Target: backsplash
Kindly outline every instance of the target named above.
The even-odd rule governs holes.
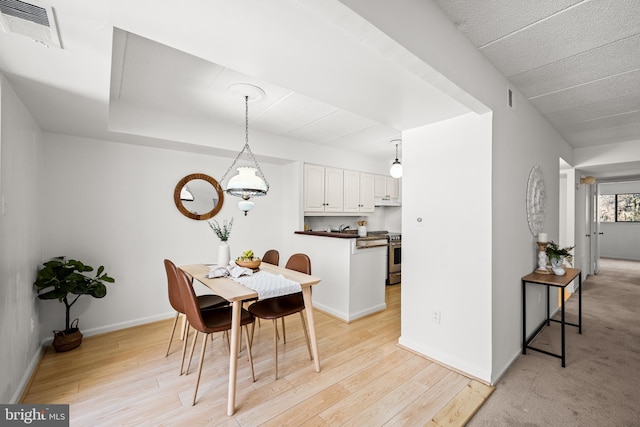
[[[367,229],[370,231],[386,230],[392,232],[401,232],[401,207],[376,207],[375,212],[366,216],[305,216],[305,222],[309,227],[310,230],[317,231],[325,231],[329,228],[336,231],[341,226],[348,226],[352,229],[357,229],[357,221],[363,219],[367,221]]]

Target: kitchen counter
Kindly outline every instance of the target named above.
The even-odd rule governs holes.
[[[350,322],[382,310],[386,309],[385,296],[387,248],[388,244],[386,235],[372,233],[366,237],[359,237],[356,232],[345,232],[299,231],[294,234],[293,243],[297,251],[305,253],[311,258],[313,274],[323,278],[323,286],[314,288],[313,303],[314,307],[346,322]]]

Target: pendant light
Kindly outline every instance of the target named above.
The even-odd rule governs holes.
[[[266,195],[269,189],[269,185],[262,171],[249,146],[248,115],[248,106],[249,100],[253,101],[261,99],[265,92],[260,88],[251,84],[239,83],[228,87],[231,92],[239,94],[243,96],[245,101],[245,143],[242,149],[222,178],[222,183],[230,171],[236,167],[238,174],[230,178],[225,190],[228,194],[243,198],[237,205],[246,215],[254,207],[254,203],[249,199],[252,197],[262,196]],[[241,166],[236,164],[241,160],[248,165]]]
[[[398,147],[401,142],[401,140],[394,140],[390,142],[394,143],[395,141],[395,160],[391,166],[390,169],[390,175],[395,178],[399,178],[402,177],[402,165],[398,159]]]

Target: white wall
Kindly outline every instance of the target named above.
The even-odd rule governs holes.
[[[345,4],[406,48],[408,56],[413,55],[435,69],[493,112],[491,144],[489,149],[492,172],[491,185],[467,183],[466,191],[479,194],[481,199],[491,200],[491,303],[482,307],[492,313],[491,323],[481,335],[491,343],[491,361],[488,367],[484,342],[477,356],[467,355],[476,351],[445,344],[445,348],[461,352],[452,356],[462,361],[471,356],[469,364],[482,373],[484,381],[496,381],[521,352],[521,301],[520,278],[535,269],[537,251],[534,238],[528,228],[525,206],[527,177],[533,165],[540,165],[543,171],[547,193],[547,203],[545,229],[550,238],[558,239],[558,208],[559,157],[571,163],[573,159],[571,148],[518,91],[514,91],[516,109],[507,108],[507,88],[511,85],[482,55],[454,25],[434,2],[417,0],[393,2],[362,0],[341,0]],[[422,180],[422,182],[444,182],[456,189],[459,170],[458,156],[463,156],[463,164],[468,166],[466,154],[461,150],[466,148],[469,142],[464,142],[459,151],[436,159],[420,158],[423,172],[416,177],[431,176],[422,163],[442,162],[436,169],[447,174],[439,176],[437,181]],[[407,230],[409,220],[414,220],[418,212],[411,211],[409,198],[417,198],[409,182],[410,173],[407,165],[403,179],[403,246],[423,247],[428,244],[420,239],[412,245],[412,235]],[[544,305],[531,296],[528,300],[528,324],[534,328],[543,319]],[[424,281],[425,272],[422,264],[413,264],[405,258],[403,264],[403,288],[407,285],[407,274],[418,280]],[[466,315],[454,320],[466,325],[485,320]],[[424,313],[416,308],[412,314],[415,320]],[[403,141],[405,163],[411,158]],[[468,238],[467,244],[474,248],[479,242]],[[442,251],[438,257],[445,258],[456,255]],[[469,102],[468,107],[478,112],[483,110]],[[423,346],[430,346],[427,336],[423,336]],[[475,255],[481,259],[483,255],[477,248]],[[528,289],[527,293],[537,293],[535,289]],[[466,263],[468,258],[461,258],[461,263]],[[483,152],[479,159],[486,159]],[[438,260],[447,265],[448,261]]]
[[[600,242],[600,256],[605,257],[635,260],[640,260],[640,223],[610,222],[600,222],[600,230],[603,234],[599,236]],[[631,181],[629,182],[603,183],[598,183],[599,194],[640,193],[640,181]]]
[[[0,76],[0,191],[6,207],[0,216],[0,344],[0,364],[3,368],[0,377],[0,403],[16,403],[27,380],[23,373],[32,370],[39,356],[39,335],[36,291],[33,287],[37,266],[41,258],[41,236],[44,205],[41,201],[41,183],[43,179],[42,132],[4,77]]]
[[[165,257],[179,264],[216,261],[219,241],[205,222],[187,219],[175,208],[173,193],[177,181],[189,174],[198,172],[220,177],[230,163],[229,159],[89,139],[57,134],[46,134],[44,202],[48,212],[44,220],[44,258],[61,255],[77,258],[95,267],[102,264],[116,280],[102,301],[83,296],[72,310],[72,317],[80,317],[80,327],[89,334],[168,317],[172,312],[166,294],[166,278],[162,263]],[[236,206],[238,199],[227,196],[222,209],[214,218],[219,221],[233,217],[234,222],[229,243],[233,257],[246,249],[252,249],[259,255],[268,249],[283,247],[282,219],[285,194],[294,191],[294,184],[284,179],[282,167],[260,164],[271,185],[269,196],[255,200],[256,206],[246,217]],[[59,327],[64,319],[62,307],[55,302],[44,301],[42,322]]]
[[[403,231],[402,328],[400,344],[487,381],[491,379],[492,339],[491,333],[492,287],[491,250],[492,243],[491,184],[491,114],[480,115],[472,114],[403,133],[404,164]],[[433,323],[432,316],[435,311],[440,311],[441,323]],[[455,168],[449,162],[442,159],[455,160]],[[439,184],[446,176],[446,185]]]

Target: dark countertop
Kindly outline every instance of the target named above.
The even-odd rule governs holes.
[[[310,235],[327,237],[340,238],[345,238],[349,239],[354,238],[358,238],[357,233],[353,233],[343,232],[344,233],[337,232],[315,231],[295,231],[295,234]]]

